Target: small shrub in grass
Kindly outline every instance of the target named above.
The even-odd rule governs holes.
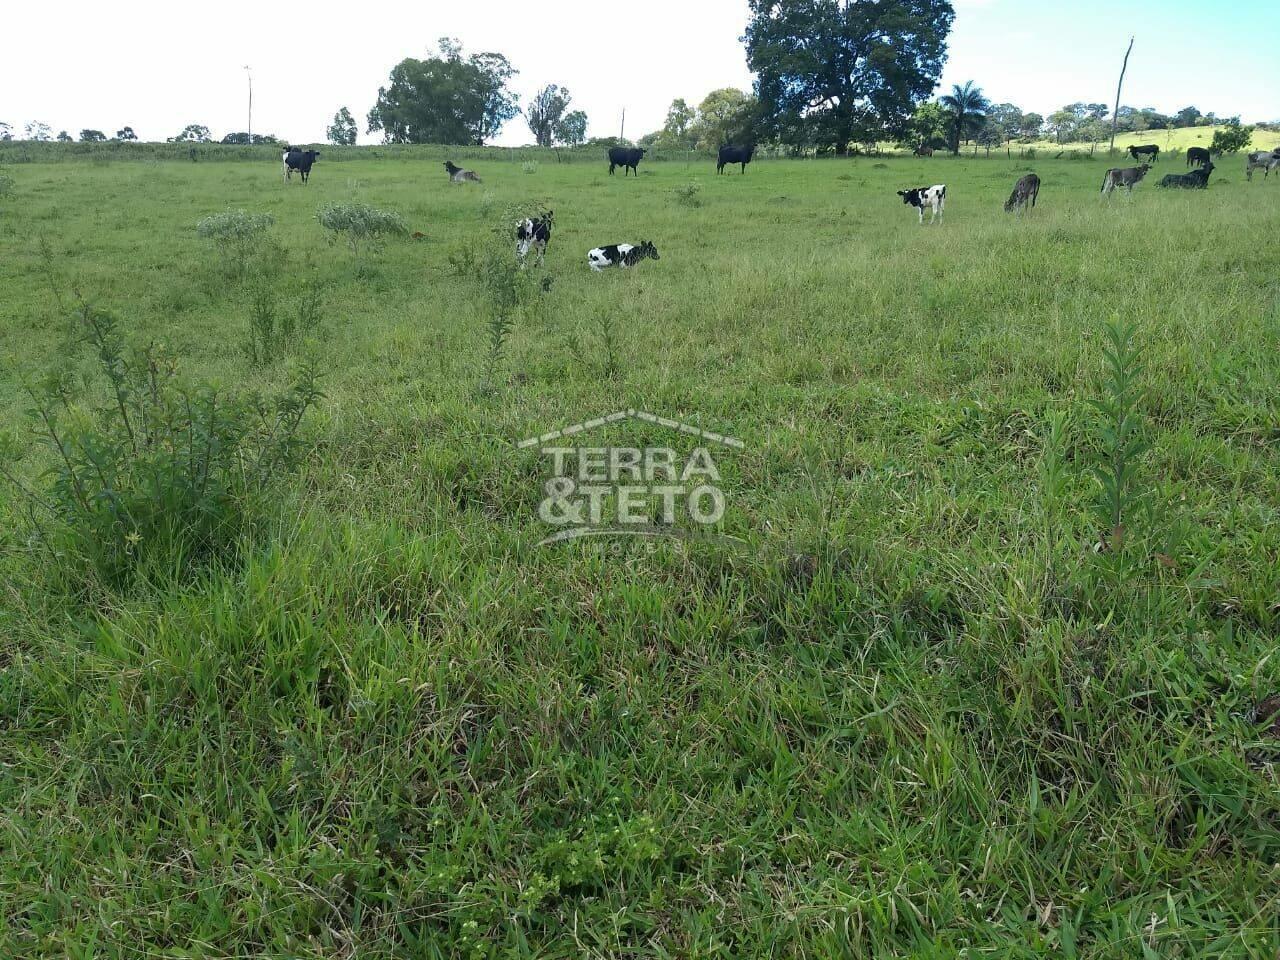
[[[206,217],[197,223],[197,233],[201,238],[211,241],[219,251],[229,272],[236,276],[241,276],[247,271],[250,260],[264,245],[274,221],[270,214],[251,214],[243,210],[230,210]]]
[[[695,180],[675,187],[671,192],[674,201],[681,205],[693,208],[701,207],[703,203],[701,196],[702,185],[699,181]]]
[[[345,241],[359,262],[362,257],[363,251],[380,248],[388,238],[407,236],[409,231],[405,222],[399,213],[360,203],[324,205],[317,211],[317,219],[323,228],[328,231],[331,242]]]
[[[278,303],[275,291],[265,283],[254,290],[251,300],[245,351],[252,365],[260,366],[272,363],[296,351],[304,341],[319,332],[322,316],[322,300],[319,286],[314,282],[309,284],[297,301],[282,308]]]
[[[7,198],[13,194],[15,186],[15,180],[10,176],[6,174],[0,174],[0,199]]]
[[[154,346],[128,350],[113,317],[81,301],[76,311],[83,343],[95,355],[98,391],[80,400],[72,394],[69,377],[55,376],[33,390],[35,430],[54,454],[44,490],[31,489],[4,466],[10,458],[0,458],[0,471],[30,498],[38,540],[60,560],[93,572],[105,583],[120,587],[138,574],[179,578],[228,547],[246,519],[251,500],[297,463],[301,449],[299,431],[304,417],[321,396],[314,368],[304,367],[290,386],[274,396],[238,395],[207,385],[189,385],[180,380],[174,362]]]
[[[522,164],[522,172],[528,175],[536,174],[538,170],[538,163],[535,161],[527,161]]]

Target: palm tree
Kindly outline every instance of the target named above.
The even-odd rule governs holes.
[[[939,98],[941,104],[951,112],[953,125],[952,138],[952,153],[958,155],[961,141],[965,133],[981,125],[992,105],[979,87],[974,86],[973,81],[967,81],[963,86],[953,85],[952,93]]]

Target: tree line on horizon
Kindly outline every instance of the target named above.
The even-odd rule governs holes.
[[[987,149],[1016,141],[1105,142],[1113,131],[1126,132],[1196,126],[1227,127],[1226,143],[1249,139],[1236,118],[1221,119],[1190,105],[1169,116],[1151,108],[1120,107],[1113,119],[1106,103],[1072,102],[1046,117],[1011,103],[993,104],[971,80],[934,99],[955,15],[951,0],[881,0],[873,4],[814,3],[810,0],[749,0],[749,21],[742,39],[748,65],[757,78],[751,93],[730,87],[710,91],[695,108],[682,97],[671,102],[663,128],[638,138],[641,146],[677,149],[713,149],[723,144],[770,143],[794,153],[845,153],[891,141],[907,148],[948,149],[955,153],[970,143]],[[569,89],[549,82],[522,109],[509,84],[519,71],[500,52],[465,53],[459,40],[443,37],[427,58],[405,58],[394,66],[366,116],[366,133],[380,133],[384,142],[483,145],[521,113],[539,147],[586,143],[587,115],[573,108]],[[327,139],[338,146],[355,144],[359,133],[355,116],[343,105],[327,128]],[[208,127],[191,123],[168,142],[212,143]],[[110,139],[101,130],[81,130],[84,142],[137,139],[126,126]],[[277,143],[273,135],[227,133],[222,143]],[[26,125],[27,140],[53,140],[49,126],[35,121]],[[12,139],[12,128],[0,122],[0,139]],[[591,143],[616,144],[619,139],[606,136]],[[56,139],[72,140],[64,130]]]

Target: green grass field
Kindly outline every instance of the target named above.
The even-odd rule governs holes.
[[[758,161],[745,176],[716,177],[711,163],[650,163],[638,178],[607,177],[604,164],[470,162],[484,185],[449,187],[438,148],[316,166],[310,186],[282,184],[276,163],[25,163],[0,168],[15,184],[0,202],[0,410],[14,480],[51,499],[57,452],[39,441],[25,388],[53,369],[70,379],[67,422],[108,423],[113,403],[71,321],[77,295],[116,316],[128,344],[163,346],[186,380],[270,393],[311,359],[326,395],[304,421],[296,463],[243,503],[234,535],[187,564],[139,539],[137,570],[108,581],[67,546],[69,532],[9,483],[0,492],[0,955],[16,957],[1276,957],[1280,860],[1280,747],[1254,706],[1280,689],[1280,186],[1224,163],[1206,192],[1161,192],[1150,178],[1129,197],[1098,197],[1105,162],[1040,160],[1040,207],[1020,218],[1000,209],[1025,164],[1000,160]],[[741,438],[744,449],[716,451],[727,511],[714,539],[539,544],[547,460],[515,441],[630,407]],[[556,210],[556,234],[493,364],[490,294],[455,266],[510,205],[539,200]],[[1148,445],[1124,483],[1121,537],[1106,522],[1094,469],[1107,459],[1105,334],[1134,324],[1137,436]],[[352,199],[399,211],[422,239],[396,239],[362,259],[325,242],[316,207]],[[273,362],[251,364],[246,346],[256,295],[287,307],[312,286],[321,292],[320,321]],[[230,207],[275,215],[272,243],[243,278],[228,272],[195,223]],[[585,268],[590,246],[652,238],[662,259],[599,275]],[[600,428],[593,444],[690,448],[690,439],[636,419]],[[949,185],[945,223],[922,229],[894,191],[942,181]],[[676,192],[697,179],[696,207]]]

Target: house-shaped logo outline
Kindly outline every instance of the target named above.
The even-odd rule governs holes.
[[[701,429],[693,425],[632,408],[572,425],[540,435],[520,440],[517,444],[517,449],[528,449],[532,447],[541,447],[553,441],[578,435],[608,424],[634,419],[660,426],[731,448],[740,450],[745,448],[744,442],[731,436]]]

